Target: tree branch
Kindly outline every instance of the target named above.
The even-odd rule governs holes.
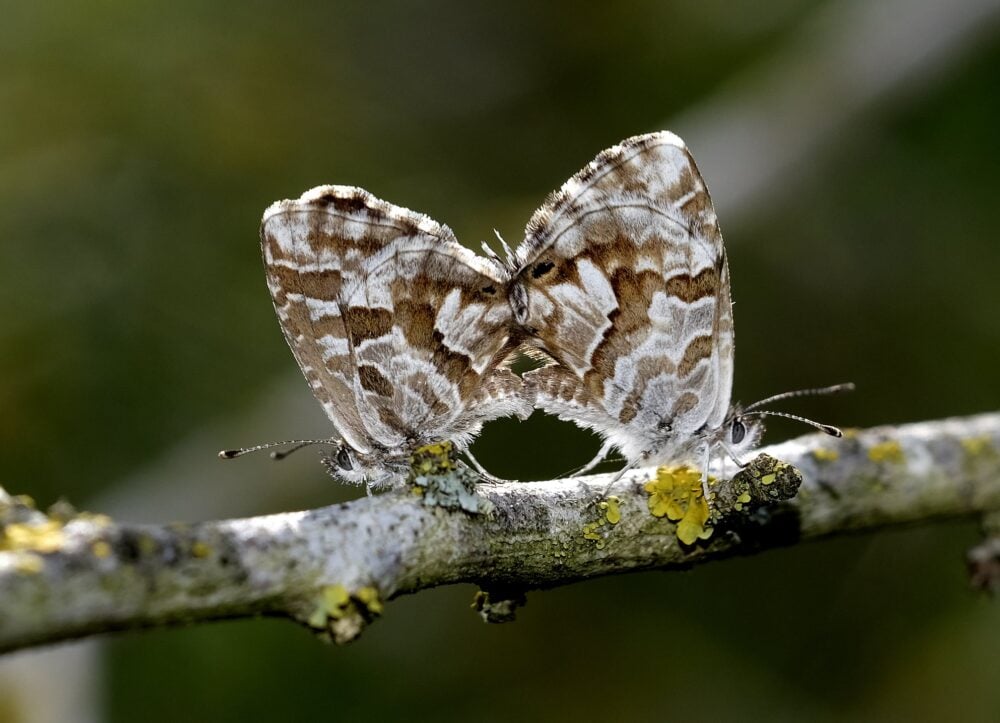
[[[831,535],[941,518],[1000,511],[1000,412],[973,417],[850,432],[841,440],[813,434],[764,450],[800,470],[803,483],[794,499],[773,503],[766,499],[793,494],[800,479],[770,462],[710,488],[715,499],[712,536],[687,546],[678,539],[678,524],[654,515],[656,470],[636,470],[613,487],[614,499],[603,496],[610,476],[480,486],[480,494],[492,504],[492,514],[481,515],[429,506],[412,488],[310,511],[198,524],[135,525],[61,508],[42,515],[23,498],[0,497],[0,650],[4,651],[107,631],[258,614],[286,615],[338,640],[352,640],[390,598],[444,584],[470,582],[480,585],[479,607],[487,620],[508,620],[527,589],[558,586],[602,575],[645,569],[669,569]],[[700,485],[690,490],[692,500],[700,496]]]

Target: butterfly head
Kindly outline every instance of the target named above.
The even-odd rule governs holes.
[[[854,390],[854,384],[846,383],[820,388],[813,388],[781,393],[756,402],[744,408],[739,405],[733,405],[721,430],[722,436],[720,442],[734,459],[739,460],[741,452],[750,451],[758,445],[764,431],[763,416],[783,417],[806,424],[834,437],[842,437],[842,431],[834,426],[817,422],[801,416],[775,410],[761,409],[764,405],[777,401],[798,397],[836,394]]]
[[[731,456],[737,459],[741,458],[742,454],[749,452],[758,446],[764,434],[765,426],[761,416],[747,416],[740,405],[733,405],[723,425],[719,431],[721,444]]]
[[[393,481],[404,478],[408,469],[408,455],[392,454],[389,450],[375,449],[369,452],[361,452],[355,449],[345,441],[341,441],[331,453],[323,457],[323,461],[331,476],[348,483],[365,485],[372,489],[391,485]]]

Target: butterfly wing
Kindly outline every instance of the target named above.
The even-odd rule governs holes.
[[[548,199],[528,223],[525,242],[515,251],[515,274],[509,293],[516,318],[537,345],[577,379],[582,388],[568,405],[565,375],[544,370],[527,377],[536,395],[536,405],[587,426],[601,430],[618,443],[627,456],[647,448],[666,433],[687,434],[721,425],[728,411],[732,382],[733,326],[725,252],[709,193],[683,141],[668,132],[633,137],[603,152]]]
[[[361,452],[412,446],[422,440],[461,437],[477,430],[462,427],[462,414],[468,402],[486,386],[518,343],[511,336],[511,311],[502,291],[507,280],[501,270],[459,245],[449,229],[426,217],[377,199],[360,188],[327,185],[308,192],[298,200],[277,202],[265,214],[260,233],[268,283],[285,337],[315,396],[346,441]],[[526,403],[510,388],[502,405],[493,405],[493,412],[518,411]]]

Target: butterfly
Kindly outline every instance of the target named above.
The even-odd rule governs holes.
[[[340,436],[326,440],[292,440],[296,448],[320,441],[335,447],[323,460],[334,477],[378,489],[405,478],[414,450],[447,439],[464,451],[486,421],[507,415],[527,416],[533,410],[520,378],[505,366],[520,343],[505,290],[509,280],[503,270],[460,245],[449,228],[421,215],[378,199],[362,189],[348,186],[322,186],[308,191],[296,200],[277,201],[264,212],[260,233],[267,283],[283,334],[312,391]],[[286,442],[219,453],[228,458]]]
[[[634,136],[603,152],[547,199],[527,224],[524,240],[514,252],[505,246],[511,281],[508,289],[515,320],[524,335],[524,343],[556,362],[524,375],[526,392],[538,408],[600,434],[606,443],[584,470],[594,467],[613,446],[618,448],[631,466],[705,460],[720,449],[739,462],[743,453],[756,445],[763,431],[762,415],[794,417],[837,436],[840,430],[784,413],[759,410],[760,405],[792,396],[840,391],[849,385],[777,395],[745,408],[731,403],[734,350],[733,317],[726,252],[708,189],[682,139],[667,131]]]
[[[274,203],[264,214],[260,235],[268,285],[283,333],[313,392],[341,436],[324,441],[337,449],[324,459],[333,476],[378,488],[404,476],[415,449],[442,440],[453,440],[483,476],[489,476],[468,452],[468,445],[486,421],[503,416],[526,417],[534,406],[599,433],[607,440],[589,470],[615,445],[632,464],[678,462],[722,448],[734,458],[758,442],[763,414],[794,417],[833,434],[839,430],[784,413],[759,410],[760,405],[786,397],[834,390],[805,390],[772,397],[744,409],[730,403],[733,371],[733,318],[725,250],[708,190],[682,140],[667,131],[632,137],[603,152],[547,199],[528,222],[523,243],[513,252],[501,239],[505,259],[485,245],[486,259],[460,245],[448,227],[351,186],[318,186],[297,200]],[[507,367],[518,352],[544,358],[546,365],[519,378]],[[285,442],[220,453],[228,458]],[[291,450],[318,440],[302,440]]]

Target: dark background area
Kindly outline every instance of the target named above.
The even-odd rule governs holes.
[[[502,11],[455,2],[405,3],[78,3],[6,4],[0,34],[0,485],[48,504],[63,496],[80,506],[146,520],[214,518],[300,509],[364,494],[328,479],[310,451],[279,465],[262,456],[225,464],[214,458],[218,448],[332,432],[282,340],[263,280],[256,229],[264,207],[322,183],[353,184],[447,224],[473,249],[498,229],[513,245],[541,199],[600,151],[629,135],[664,128],[684,134],[712,189],[729,251],[738,338],[736,397],[747,402],[782,390],[853,380],[858,393],[793,406],[826,422],[862,427],[995,410],[998,406],[1000,166],[1000,35],[995,11],[948,54],[841,118],[858,78],[850,63],[904,40],[860,33],[839,61],[819,69],[798,61],[830,34],[849,37],[865,3],[777,0],[761,3],[505,3]],[[396,601],[356,645],[327,648],[287,622],[256,620],[114,636],[87,657],[88,671],[40,667],[38,688],[80,710],[79,720],[480,719],[996,720],[1000,712],[1000,611],[968,589],[961,556],[977,537],[976,524],[953,522],[803,546],[678,573],[623,576],[533,594],[513,625],[485,626],[470,608],[472,587],[439,589]],[[730,191],[746,168],[702,145],[734,92],[764,98],[775,83],[794,88],[800,103],[774,103],[746,122],[780,145],[805,123],[820,129],[818,142],[749,196]],[[528,479],[559,475],[590,458],[597,443],[574,428],[536,414],[528,423],[492,423],[474,447],[481,461],[498,476]],[[0,720],[38,720],[37,701],[0,705]],[[16,700],[15,657],[0,663],[0,697]],[[768,442],[803,432],[775,422]]]

